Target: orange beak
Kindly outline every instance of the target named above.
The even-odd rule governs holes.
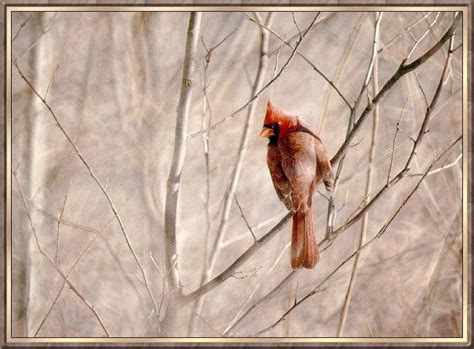
[[[273,129],[264,127],[261,132],[260,135],[262,137],[267,137],[274,136],[275,134]]]

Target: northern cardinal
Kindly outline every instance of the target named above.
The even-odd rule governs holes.
[[[333,179],[332,168],[321,139],[303,122],[299,118],[275,108],[268,99],[264,124],[260,136],[269,138],[267,161],[273,184],[279,198],[293,214],[291,254],[291,264],[293,269],[302,268],[314,268],[319,259],[319,250],[314,235],[312,201],[312,194],[322,180],[328,191],[332,191]]]

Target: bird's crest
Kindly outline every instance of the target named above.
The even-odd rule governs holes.
[[[288,122],[288,119],[292,117],[288,114],[277,108],[271,103],[270,99],[268,99],[267,102],[266,113],[265,117],[264,122],[265,125],[269,125],[276,122],[280,123],[284,122]]]

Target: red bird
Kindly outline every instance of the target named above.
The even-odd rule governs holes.
[[[312,201],[313,193],[322,179],[328,191],[332,190],[333,179],[332,168],[321,139],[308,128],[299,118],[277,109],[268,101],[264,124],[260,136],[269,138],[267,161],[273,184],[279,198],[293,214],[292,240],[291,251],[291,264],[293,269],[302,268],[314,268],[319,259],[319,250],[314,235]]]

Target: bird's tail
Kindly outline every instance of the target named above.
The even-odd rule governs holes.
[[[313,224],[313,217],[312,208],[310,207],[305,211],[300,210],[293,213],[292,241],[291,250],[291,263],[293,269],[302,268],[307,268],[311,269],[314,268],[319,259],[319,250],[315,240]]]

